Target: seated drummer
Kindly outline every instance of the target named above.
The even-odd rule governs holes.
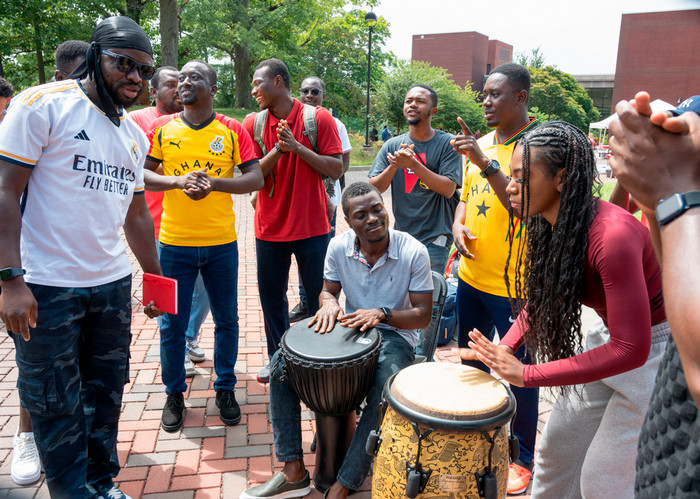
[[[429,256],[424,245],[406,233],[389,229],[389,218],[378,189],[367,183],[359,182],[347,187],[342,196],[342,206],[347,223],[352,229],[332,239],[326,253],[323,289],[319,297],[320,309],[309,323],[321,334],[331,332],[338,320],[342,326],[364,330],[375,327],[381,331],[383,340],[377,369],[360,422],[335,482],[323,497],[346,498],[349,492],[360,489],[373,459],[364,451],[369,432],[378,425],[380,399],[385,382],[391,375],[412,363],[418,338],[417,328],[427,327],[431,320],[432,304],[432,281]],[[310,492],[310,478],[303,461],[300,401],[288,379],[280,381],[283,362],[278,362],[279,350],[271,361],[270,407],[277,461],[284,462],[284,467],[267,482],[242,492],[241,499],[302,497]],[[341,309],[338,299],[341,289],[345,292],[347,314]]]

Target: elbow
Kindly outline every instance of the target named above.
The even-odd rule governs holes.
[[[333,165],[333,169],[330,175],[328,176],[330,177],[334,180],[338,180],[343,174],[343,163],[341,159],[338,159]]]
[[[445,197],[449,199],[453,196],[456,190],[457,185],[453,182],[450,182],[451,185],[444,190],[441,194]]]
[[[257,177],[252,190],[257,191],[261,190],[264,186],[265,182],[261,171],[260,173]]]

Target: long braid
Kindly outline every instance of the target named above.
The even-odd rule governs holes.
[[[514,292],[517,299],[513,299],[509,284],[507,287],[515,313],[525,308],[527,316],[524,326],[526,347],[538,362],[546,362],[574,356],[582,350],[581,323],[581,299],[590,226],[597,211],[597,204],[594,189],[599,190],[595,160],[592,149],[585,135],[576,127],[565,122],[549,122],[535,129],[522,138],[523,155],[522,186],[524,203],[522,219],[525,226],[515,251],[516,272]],[[541,215],[529,217],[530,199],[530,161],[533,153],[537,154],[537,159],[548,168],[547,175],[554,176],[559,170],[564,169],[562,190],[556,224],[552,227]],[[511,237],[511,245],[504,275],[507,280],[513,245]],[[510,209],[510,224],[514,223],[513,213]]]

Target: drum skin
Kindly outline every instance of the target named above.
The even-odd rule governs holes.
[[[406,498],[407,472],[407,462],[415,467],[419,440],[412,423],[416,424],[422,434],[430,427],[434,430],[421,442],[420,463],[423,470],[433,470],[424,491],[418,494],[418,498],[480,499],[477,483],[476,474],[483,474],[488,466],[491,447],[490,438],[495,440],[491,461],[497,485],[497,497],[506,497],[509,461],[509,450],[507,424],[514,414],[515,408],[513,395],[506,387],[489,375],[473,368],[456,364],[427,363],[408,367],[419,375],[411,383],[415,385],[429,384],[435,380],[424,369],[434,372],[447,368],[447,372],[442,372],[443,382],[457,371],[472,374],[478,378],[484,377],[489,407],[475,410],[470,406],[463,414],[441,413],[440,407],[421,409],[421,401],[413,401],[413,407],[409,407],[406,398],[413,395],[396,393],[394,383],[404,370],[388,380],[385,390],[388,407],[382,422],[379,448],[375,459],[372,488],[372,498],[381,499]],[[465,388],[457,389],[446,382],[442,387],[433,386],[433,390],[442,389],[446,406],[454,406],[454,396],[462,397],[465,405],[479,405],[479,391],[483,392],[482,383],[470,381],[475,391],[473,397],[464,398]],[[503,389],[494,398],[493,389],[498,389],[493,382]],[[460,384],[463,379],[458,376],[451,384]],[[478,413],[482,409],[485,415],[480,421]],[[415,394],[420,392],[420,386],[415,386]],[[497,402],[502,395],[502,403]],[[472,387],[467,387],[466,392],[470,391]]]
[[[280,348],[285,359],[285,368],[291,382],[300,399],[314,412],[325,415],[341,415],[353,412],[359,407],[370,388],[376,371],[381,345],[381,336],[375,328],[362,332],[357,329],[345,328],[338,323],[330,333],[318,334],[304,322],[295,325],[286,332],[281,341]]]

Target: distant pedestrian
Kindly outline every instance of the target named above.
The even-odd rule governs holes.
[[[377,141],[379,136],[378,134],[377,125],[373,125],[373,127],[371,131],[370,132],[370,139],[372,142],[376,142]]]

